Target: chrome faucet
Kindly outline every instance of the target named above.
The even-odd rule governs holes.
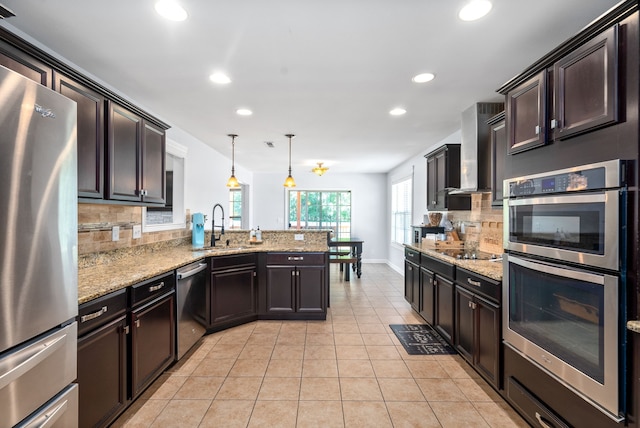
[[[213,208],[212,215],[212,223],[211,242],[211,246],[215,248],[215,242],[220,240],[222,236],[223,234],[224,236],[224,210],[221,204],[215,204]],[[219,207],[221,211],[222,218],[221,219],[221,224],[220,228],[221,230],[220,234],[218,238],[215,238],[215,215],[216,207]]]

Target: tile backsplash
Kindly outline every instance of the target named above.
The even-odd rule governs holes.
[[[503,212],[501,208],[495,208],[491,206],[491,193],[473,193],[472,196],[471,210],[463,211],[449,211],[444,213],[446,219],[451,221],[461,240],[465,241],[465,248],[472,250],[477,250],[481,245],[491,252],[501,252],[502,246]]]
[[[188,226],[184,229],[143,233],[140,239],[133,239],[133,225],[142,223],[142,207],[134,206],[98,204],[83,204],[78,204],[78,254],[83,255],[92,253],[139,246],[178,239],[191,237],[191,232]],[[112,226],[120,226],[119,241],[112,241]]]

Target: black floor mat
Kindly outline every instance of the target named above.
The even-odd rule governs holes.
[[[439,334],[428,325],[424,324],[401,324],[399,325],[390,325],[390,327],[409,355],[445,355],[457,353]]]

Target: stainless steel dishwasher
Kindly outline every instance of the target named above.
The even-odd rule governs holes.
[[[200,261],[177,269],[176,274],[178,282],[176,292],[176,317],[177,321],[176,342],[176,362],[206,333],[207,307],[206,299],[207,271],[207,263]]]

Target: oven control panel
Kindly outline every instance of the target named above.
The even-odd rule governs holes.
[[[541,174],[534,176],[517,179],[508,180],[509,197],[513,197],[554,193],[562,193],[588,190],[601,189],[605,188],[605,167],[598,167],[596,168],[558,173],[551,173],[548,175]]]

